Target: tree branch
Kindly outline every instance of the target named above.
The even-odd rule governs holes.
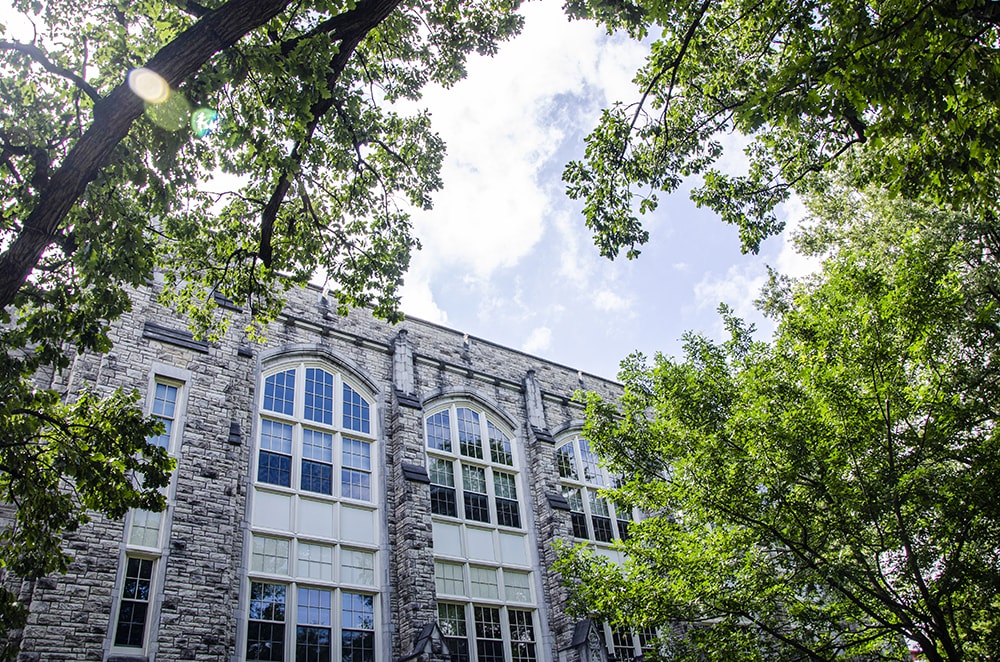
[[[41,49],[33,44],[24,44],[17,42],[0,41],[0,50],[9,50],[19,52],[29,57],[42,66],[45,70],[70,80],[96,104],[103,99],[96,90],[79,75],[65,68],[54,64]]]

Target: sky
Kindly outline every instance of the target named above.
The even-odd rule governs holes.
[[[769,336],[770,326],[752,306],[770,266],[792,276],[810,271],[810,263],[794,253],[784,235],[766,241],[757,255],[741,255],[737,228],[722,223],[712,211],[696,208],[684,190],[661,198],[658,211],[643,220],[651,235],[638,260],[601,258],[583,222],[582,203],[568,199],[560,176],[566,163],[583,155],[585,135],[597,124],[601,109],[618,100],[630,102],[640,97],[630,80],[647,52],[643,45],[584,22],[568,22],[557,0],[525,3],[525,30],[492,58],[471,58],[466,79],[450,89],[428,89],[421,103],[431,111],[433,124],[449,147],[443,170],[444,189],[434,194],[434,209],[416,214],[413,225],[424,249],[415,255],[403,292],[403,312],[595,375],[614,378],[621,360],[634,351],[681,356],[682,334],[691,330],[716,338],[723,338],[718,306],[723,301]],[[744,164],[739,137],[734,137],[722,169],[737,170]],[[802,205],[794,201],[781,210],[791,228],[805,215]]]
[[[643,219],[651,237],[637,260],[601,258],[583,222],[582,203],[568,199],[560,176],[566,163],[583,155],[585,135],[596,125],[601,110],[617,100],[632,102],[640,97],[631,80],[649,48],[622,35],[610,35],[593,23],[567,20],[560,0],[538,0],[524,4],[525,27],[521,35],[502,45],[496,57],[470,57],[467,78],[451,88],[428,87],[419,105],[430,110],[434,126],[449,146],[442,173],[444,188],[433,196],[434,209],[414,214],[414,231],[424,247],[414,255],[403,291],[402,309],[407,314],[595,375],[614,379],[621,360],[634,351],[681,356],[681,335],[692,330],[720,340],[724,336],[717,308],[723,301],[767,336],[771,327],[751,305],[765,279],[767,264],[791,276],[806,274],[813,265],[793,252],[785,235],[765,241],[758,255],[741,255],[737,229],[721,222],[711,211],[695,208],[684,189],[660,199],[659,210]],[[744,164],[739,137],[732,137],[721,168],[737,172]],[[802,205],[794,201],[782,210],[791,229],[805,215]],[[9,3],[0,0],[0,18],[10,19]]]

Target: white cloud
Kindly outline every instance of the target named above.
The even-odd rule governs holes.
[[[552,336],[552,332],[550,328],[546,326],[534,328],[522,345],[521,349],[526,352],[532,354],[537,354],[548,350],[551,346]]]
[[[597,292],[594,298],[594,304],[597,309],[603,312],[622,313],[627,312],[631,312],[632,302],[631,297],[625,298],[607,289],[602,289]]]
[[[742,265],[731,265],[722,277],[707,273],[694,287],[694,297],[698,308],[703,310],[707,308],[715,309],[719,303],[724,303],[731,307],[737,316],[744,318],[755,318],[760,316],[753,305],[753,301],[759,297],[760,291],[767,278],[766,271],[760,263],[753,262]]]
[[[447,269],[466,272],[485,288],[500,269],[514,267],[544,240],[552,239],[550,251],[561,275],[573,277],[574,285],[582,287],[590,258],[580,258],[582,238],[577,210],[568,215],[561,185],[544,181],[542,171],[566,144],[567,132],[596,123],[601,108],[615,98],[629,99],[637,96],[630,81],[645,52],[644,46],[620,37],[611,44],[602,29],[589,22],[568,22],[558,3],[530,3],[522,8],[527,22],[523,33],[502,47],[495,58],[471,57],[466,78],[450,89],[429,88],[419,105],[431,109],[433,125],[449,147],[442,173],[445,188],[434,195],[435,209],[414,214],[414,228],[429,258],[420,277],[431,283]]]
[[[809,213],[800,197],[793,194],[789,200],[783,204],[779,211],[783,214],[786,225],[781,237],[783,244],[780,252],[777,257],[775,267],[781,273],[793,277],[802,277],[818,271],[821,266],[821,261],[814,257],[805,256],[797,252],[791,241],[792,234],[801,227]]]

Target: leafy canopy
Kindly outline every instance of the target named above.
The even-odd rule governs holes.
[[[643,95],[635,104],[610,107],[588,138],[584,159],[569,164],[563,173],[570,197],[584,200],[586,221],[603,256],[636,256],[648,237],[637,216],[657,208],[657,193],[673,193],[685,178],[693,177],[692,199],[739,227],[744,250],[757,251],[761,240],[782,230],[774,209],[794,190],[807,191],[817,183],[814,173],[834,169],[849,157],[859,187],[874,182],[886,190],[931,201],[987,220],[996,219],[1000,145],[1000,108],[993,93],[1000,85],[1000,4],[986,0],[915,2],[908,0],[675,0],[668,2],[631,0],[573,0],[566,5],[572,15],[597,19],[611,29],[627,29],[634,37],[652,39],[649,57],[635,79]],[[744,156],[724,152],[723,136],[735,133],[748,137],[745,171],[734,174],[721,163]]]
[[[912,642],[931,662],[993,659],[1000,648],[1000,547],[1000,438],[996,426],[1000,390],[995,367],[1000,359],[1000,295],[996,290],[1000,233],[973,217],[870,194],[837,192],[812,202],[819,220],[800,240],[806,250],[825,257],[822,273],[797,283],[775,277],[762,305],[779,323],[772,342],[753,341],[750,330],[724,310],[731,337],[721,344],[697,335],[687,335],[683,359],[631,357],[623,363],[624,396],[616,404],[589,395],[587,433],[612,470],[624,475],[627,483],[611,497],[651,515],[631,528],[623,567],[584,550],[564,553],[558,568],[570,579],[576,609],[623,627],[659,626],[667,635],[664,650],[672,660],[767,660],[900,659],[904,642]]]
[[[0,581],[7,570],[28,578],[66,568],[60,535],[86,522],[89,511],[120,518],[129,508],[159,509],[172,461],[144,441],[157,427],[136,408],[137,394],[100,391],[66,394],[44,387],[77,353],[109,351],[108,326],[130,309],[130,291],[162,273],[164,302],[188,314],[202,333],[218,333],[224,321],[215,312],[215,293],[244,306],[253,314],[255,332],[280,310],[284,290],[323,273],[340,308],[367,304],[383,317],[398,319],[398,287],[416,243],[406,210],[430,207],[445,150],[426,113],[400,114],[393,102],[418,99],[427,82],[449,85],[463,77],[468,53],[493,54],[499,43],[520,31],[519,0],[308,0],[182,0],[178,2],[71,0],[15,0],[13,8],[35,28],[29,36],[16,36],[0,24],[0,501],[16,508],[15,522],[0,533]],[[128,87],[127,75],[138,68],[153,71],[171,93],[145,102]],[[188,125],[197,108],[218,112],[222,121],[204,136],[201,124]]]

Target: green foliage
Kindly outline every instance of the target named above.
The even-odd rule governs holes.
[[[976,218],[886,198],[834,190],[812,204],[819,221],[801,237],[801,248],[824,258],[823,272],[798,283],[774,279],[764,301],[779,323],[774,340],[764,343],[724,308],[730,339],[720,343],[695,335],[687,335],[683,359],[631,357],[623,364],[624,397],[614,404],[589,395],[587,434],[610,468],[628,479],[612,496],[651,515],[630,529],[624,567],[585,551],[564,552],[558,568],[571,581],[574,608],[623,627],[661,626],[670,660],[900,659],[905,640],[917,643],[929,661],[988,660],[1000,649],[1000,504],[995,495],[1000,476],[1000,441],[995,424],[1000,393],[995,367],[1000,359],[1000,296],[997,292],[999,233]]]
[[[129,292],[162,273],[162,301],[188,315],[199,334],[212,336],[226,330],[212,295],[220,294],[252,312],[251,334],[259,334],[280,309],[286,289],[324,276],[339,307],[370,305],[378,315],[396,321],[402,276],[418,243],[411,233],[408,209],[431,207],[431,193],[439,188],[444,147],[425,111],[403,116],[393,102],[418,99],[427,82],[449,85],[463,77],[468,53],[489,54],[521,28],[517,0],[424,1],[260,0],[137,2],[15,0],[13,7],[35,26],[30,41],[17,41],[0,25],[0,500],[17,508],[14,523],[0,532],[0,569],[26,578],[64,570],[68,559],[60,546],[61,533],[78,528],[93,512],[119,518],[130,508],[161,509],[172,460],[144,442],[158,424],[142,416],[134,393],[59,393],[44,387],[77,353],[109,351],[109,326],[130,309]],[[144,105],[125,84],[128,71],[145,66],[160,74],[172,89],[167,103]],[[187,109],[216,109],[223,119],[216,132],[201,138],[187,128]]]
[[[563,174],[569,195],[585,201],[585,218],[603,255],[635,257],[648,237],[636,216],[656,208],[658,192],[673,193],[685,177],[698,176],[690,197],[739,227],[744,249],[756,252],[763,239],[782,230],[774,209],[794,190],[807,191],[816,185],[816,172],[833,169],[850,156],[859,186],[875,183],[885,190],[931,201],[987,220],[995,219],[1000,147],[1000,109],[992,93],[1000,84],[996,46],[1000,33],[1000,4],[983,0],[949,0],[938,2],[827,0],[680,0],[675,2],[587,0],[567,3],[571,15],[599,20],[611,29],[624,28],[637,38],[654,37],[647,62],[634,79],[643,95],[637,103],[609,108],[587,141],[585,159],[569,164]],[[744,173],[721,168],[724,135],[737,132],[749,138]]]

